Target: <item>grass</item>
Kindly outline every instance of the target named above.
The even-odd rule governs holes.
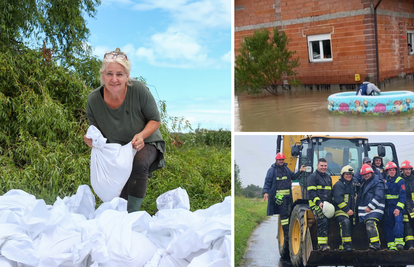
[[[235,213],[234,224],[235,239],[234,248],[234,258],[236,267],[240,265],[243,261],[243,257],[247,248],[249,238],[255,228],[263,221],[268,218],[266,214],[267,206],[267,202],[265,202],[261,199],[257,198],[246,198],[242,196],[236,196],[234,200],[235,201],[234,208],[234,215]]]

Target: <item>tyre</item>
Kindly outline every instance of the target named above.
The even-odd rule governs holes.
[[[308,228],[304,229],[304,217],[305,211],[310,208],[305,204],[300,204],[295,206],[291,214],[290,220],[289,235],[289,248],[290,258],[293,266],[297,267],[301,267],[306,265],[308,259],[313,248],[312,245],[311,236]],[[305,240],[302,240],[303,234],[305,230]]]
[[[288,241],[287,238],[289,237],[285,237],[284,234],[283,228],[281,222],[280,216],[278,216],[278,235],[277,240],[278,238],[279,253],[282,259],[288,259],[289,257],[289,245],[287,241]]]

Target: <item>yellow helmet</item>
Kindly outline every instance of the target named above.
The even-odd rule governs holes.
[[[349,165],[345,166],[344,166],[341,171],[340,174],[343,175],[345,173],[350,173],[354,174],[354,172],[353,168]]]

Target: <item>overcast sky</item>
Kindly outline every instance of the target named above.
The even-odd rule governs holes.
[[[242,181],[244,187],[251,184],[257,185],[263,188],[264,179],[268,169],[275,162],[276,146],[276,139],[277,135],[246,135],[234,134],[234,159],[240,169],[240,174]],[[361,136],[368,137],[369,142],[392,142],[395,146],[400,164],[404,160],[408,160],[412,163],[414,163],[414,134],[402,134],[372,135],[372,133],[368,135],[361,133],[350,135],[348,132],[346,136]],[[329,134],[332,136],[338,136],[338,134]]]

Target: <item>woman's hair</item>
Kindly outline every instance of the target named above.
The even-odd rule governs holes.
[[[132,80],[134,80],[130,77],[131,65],[131,64],[128,59],[122,59],[116,58],[108,59],[104,58],[102,62],[102,66],[100,70],[100,80],[101,86],[104,85],[103,74],[107,68],[110,63],[117,63],[123,66],[127,75],[129,75],[127,83],[127,85],[132,85]]]

